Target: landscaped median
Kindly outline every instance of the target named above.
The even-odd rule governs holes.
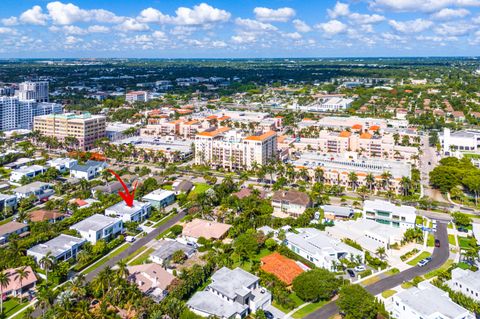
[[[419,262],[424,259],[431,256],[431,253],[424,251],[423,251],[415,258],[408,262],[406,263],[411,266],[416,266],[418,263]]]
[[[100,259],[88,267],[81,271],[81,273],[87,274],[105,263],[110,259],[118,255],[122,252],[126,250],[130,245],[130,243],[124,243],[124,244],[120,246],[115,250]]]

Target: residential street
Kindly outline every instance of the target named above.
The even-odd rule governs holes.
[[[435,238],[440,240],[442,246],[434,249],[432,256],[432,261],[424,267],[415,266],[397,274],[379,281],[366,287],[367,290],[374,295],[378,294],[386,290],[391,289],[403,283],[403,282],[412,280],[414,277],[426,274],[427,273],[442,266],[447,260],[449,255],[449,250],[447,228],[447,224],[439,221],[437,226],[437,230],[435,234]],[[305,317],[305,319],[327,319],[338,313],[339,310],[335,302],[330,302],[321,308]]]

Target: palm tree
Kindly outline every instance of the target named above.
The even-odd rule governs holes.
[[[19,210],[19,212],[17,214],[17,221],[21,223],[28,220],[29,214],[24,210]]]
[[[391,173],[387,171],[386,171],[381,174],[382,181],[382,185],[385,190],[387,190],[388,189],[390,185],[390,181],[392,177]]]
[[[315,170],[314,174],[315,176],[315,180],[318,182],[322,182],[324,178],[324,172],[322,168],[320,167],[316,167]]]
[[[118,269],[117,271],[117,275],[120,277],[118,278],[122,278],[126,280],[130,274],[128,269],[127,264],[125,260],[122,259],[117,262]]]
[[[371,173],[367,174],[367,175],[365,179],[366,183],[369,188],[369,189],[371,193],[375,185],[375,178],[373,174]]]
[[[384,260],[384,259],[386,255],[386,251],[385,247],[379,247],[376,249],[376,253],[378,257],[382,260]]]
[[[56,263],[56,259],[55,258],[50,251],[44,256],[44,257],[40,259],[39,263],[41,267],[45,270],[46,274],[46,281],[48,284],[48,272],[53,268]]]
[[[22,267],[21,267],[16,270],[16,274],[17,274],[19,282],[20,282],[20,300],[23,301],[23,294],[22,296],[23,290],[23,280],[28,278],[30,274],[30,271],[26,269],[28,268],[26,266]]]
[[[0,272],[0,315],[3,314],[3,289],[7,287],[9,287],[8,286],[10,282],[10,277],[8,273],[4,271],[5,272]]]
[[[349,173],[348,177],[349,181],[351,184],[352,190],[355,190],[358,179],[358,177],[356,173],[352,171],[352,172]]]
[[[401,180],[401,184],[403,191],[404,196],[407,196],[409,193],[410,189],[412,185],[412,183],[409,177],[405,176],[403,176]]]

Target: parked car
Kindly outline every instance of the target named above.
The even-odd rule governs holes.
[[[132,243],[135,241],[135,237],[133,236],[126,236],[125,239],[127,242]]]
[[[435,247],[440,247],[441,245],[440,244],[440,240],[439,239],[435,239]]]
[[[355,272],[351,269],[347,269],[347,272],[349,276],[353,278],[354,276],[355,278]]]
[[[456,229],[460,232],[468,233],[468,229],[464,227],[459,227]]]
[[[268,319],[274,319],[274,315],[270,312],[268,311],[264,311],[265,317]]]
[[[431,260],[431,258],[429,257],[427,258],[426,258],[422,260],[417,263],[417,266],[422,267],[423,267],[428,264]]]
[[[355,272],[362,272],[366,270],[366,267],[363,265],[358,265],[360,266],[356,266],[354,269]]]

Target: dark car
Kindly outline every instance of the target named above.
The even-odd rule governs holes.
[[[265,317],[268,319],[274,319],[274,315],[270,312],[268,311],[264,311]]]
[[[468,233],[468,229],[464,227],[458,227],[457,230],[461,232]]]
[[[439,239],[435,239],[435,247],[440,247],[440,240]]]
[[[355,277],[355,272],[351,269],[347,269],[347,272],[350,277]]]

